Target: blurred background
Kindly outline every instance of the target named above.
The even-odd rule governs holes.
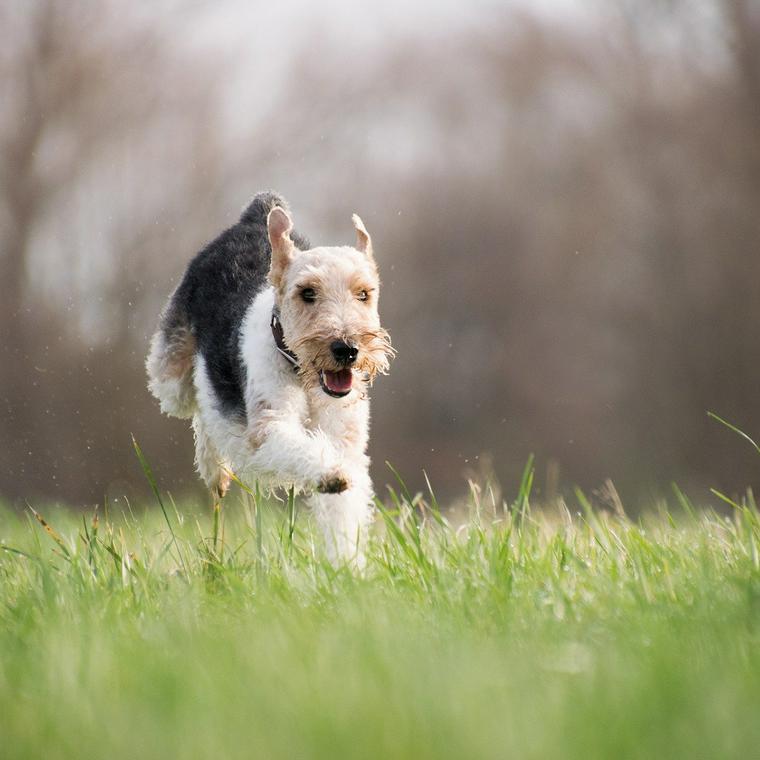
[[[316,243],[351,243],[351,211],[360,212],[373,237],[384,285],[380,308],[399,354],[390,373],[374,387],[372,450],[378,491],[391,479],[387,459],[417,488],[426,469],[441,499],[464,492],[467,478],[492,476],[511,491],[530,452],[536,453],[538,489],[547,496],[574,484],[593,489],[612,477],[630,509],[677,481],[703,502],[711,485],[732,493],[760,483],[760,461],[748,445],[706,416],[709,409],[760,435],[760,4],[751,0],[508,1],[321,2],[5,0],[0,8],[0,498],[11,503],[44,499],[81,506],[146,490],[129,438],[135,434],[164,487],[177,496],[201,492],[192,468],[192,441],[188,423],[163,417],[145,387],[144,356],[162,304],[192,254],[234,220],[254,191],[275,187],[290,200],[297,226]]]

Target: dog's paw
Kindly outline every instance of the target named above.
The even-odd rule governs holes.
[[[338,494],[343,492],[349,488],[350,483],[347,477],[342,473],[338,471],[328,475],[320,480],[317,486],[317,492],[325,494]]]

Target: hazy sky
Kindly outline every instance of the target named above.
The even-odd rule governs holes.
[[[277,3],[251,3],[244,0],[228,0],[210,6],[194,18],[185,40],[199,49],[208,51],[235,47],[248,48],[258,61],[274,66],[291,52],[296,45],[307,46],[317,37],[328,38],[339,51],[365,53],[382,46],[389,38],[426,37],[461,26],[487,23],[494,13],[523,8],[534,14],[571,20],[597,4],[566,0],[473,0],[466,3],[456,0],[386,0],[382,3],[351,0],[323,0],[317,4],[299,0],[282,0]]]

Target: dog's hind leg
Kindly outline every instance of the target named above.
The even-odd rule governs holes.
[[[216,553],[220,526],[222,501],[229,487],[231,481],[229,468],[222,460],[204,426],[201,416],[198,412],[193,418],[193,426],[195,441],[195,461],[198,472],[210,490],[213,512],[213,533],[212,544],[214,553]],[[222,546],[224,541],[222,537]]]
[[[210,490],[215,501],[220,501],[225,495],[231,482],[229,466],[222,459],[207,432],[200,414],[195,413],[192,424],[195,438],[195,462],[197,471]]]
[[[209,489],[211,496],[213,515],[213,525],[212,542],[213,552],[216,557],[220,528],[222,524],[221,517],[222,501],[229,487],[231,481],[229,465],[222,459],[207,430],[200,409],[193,417],[192,425],[194,433],[195,445],[195,462],[197,470]],[[222,528],[222,552],[224,545],[224,533]]]

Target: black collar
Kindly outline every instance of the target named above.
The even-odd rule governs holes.
[[[270,324],[276,348],[281,355],[291,364],[294,371],[298,371],[299,367],[297,357],[287,346],[285,342],[283,329],[279,317],[278,309],[275,307],[273,310]]]

